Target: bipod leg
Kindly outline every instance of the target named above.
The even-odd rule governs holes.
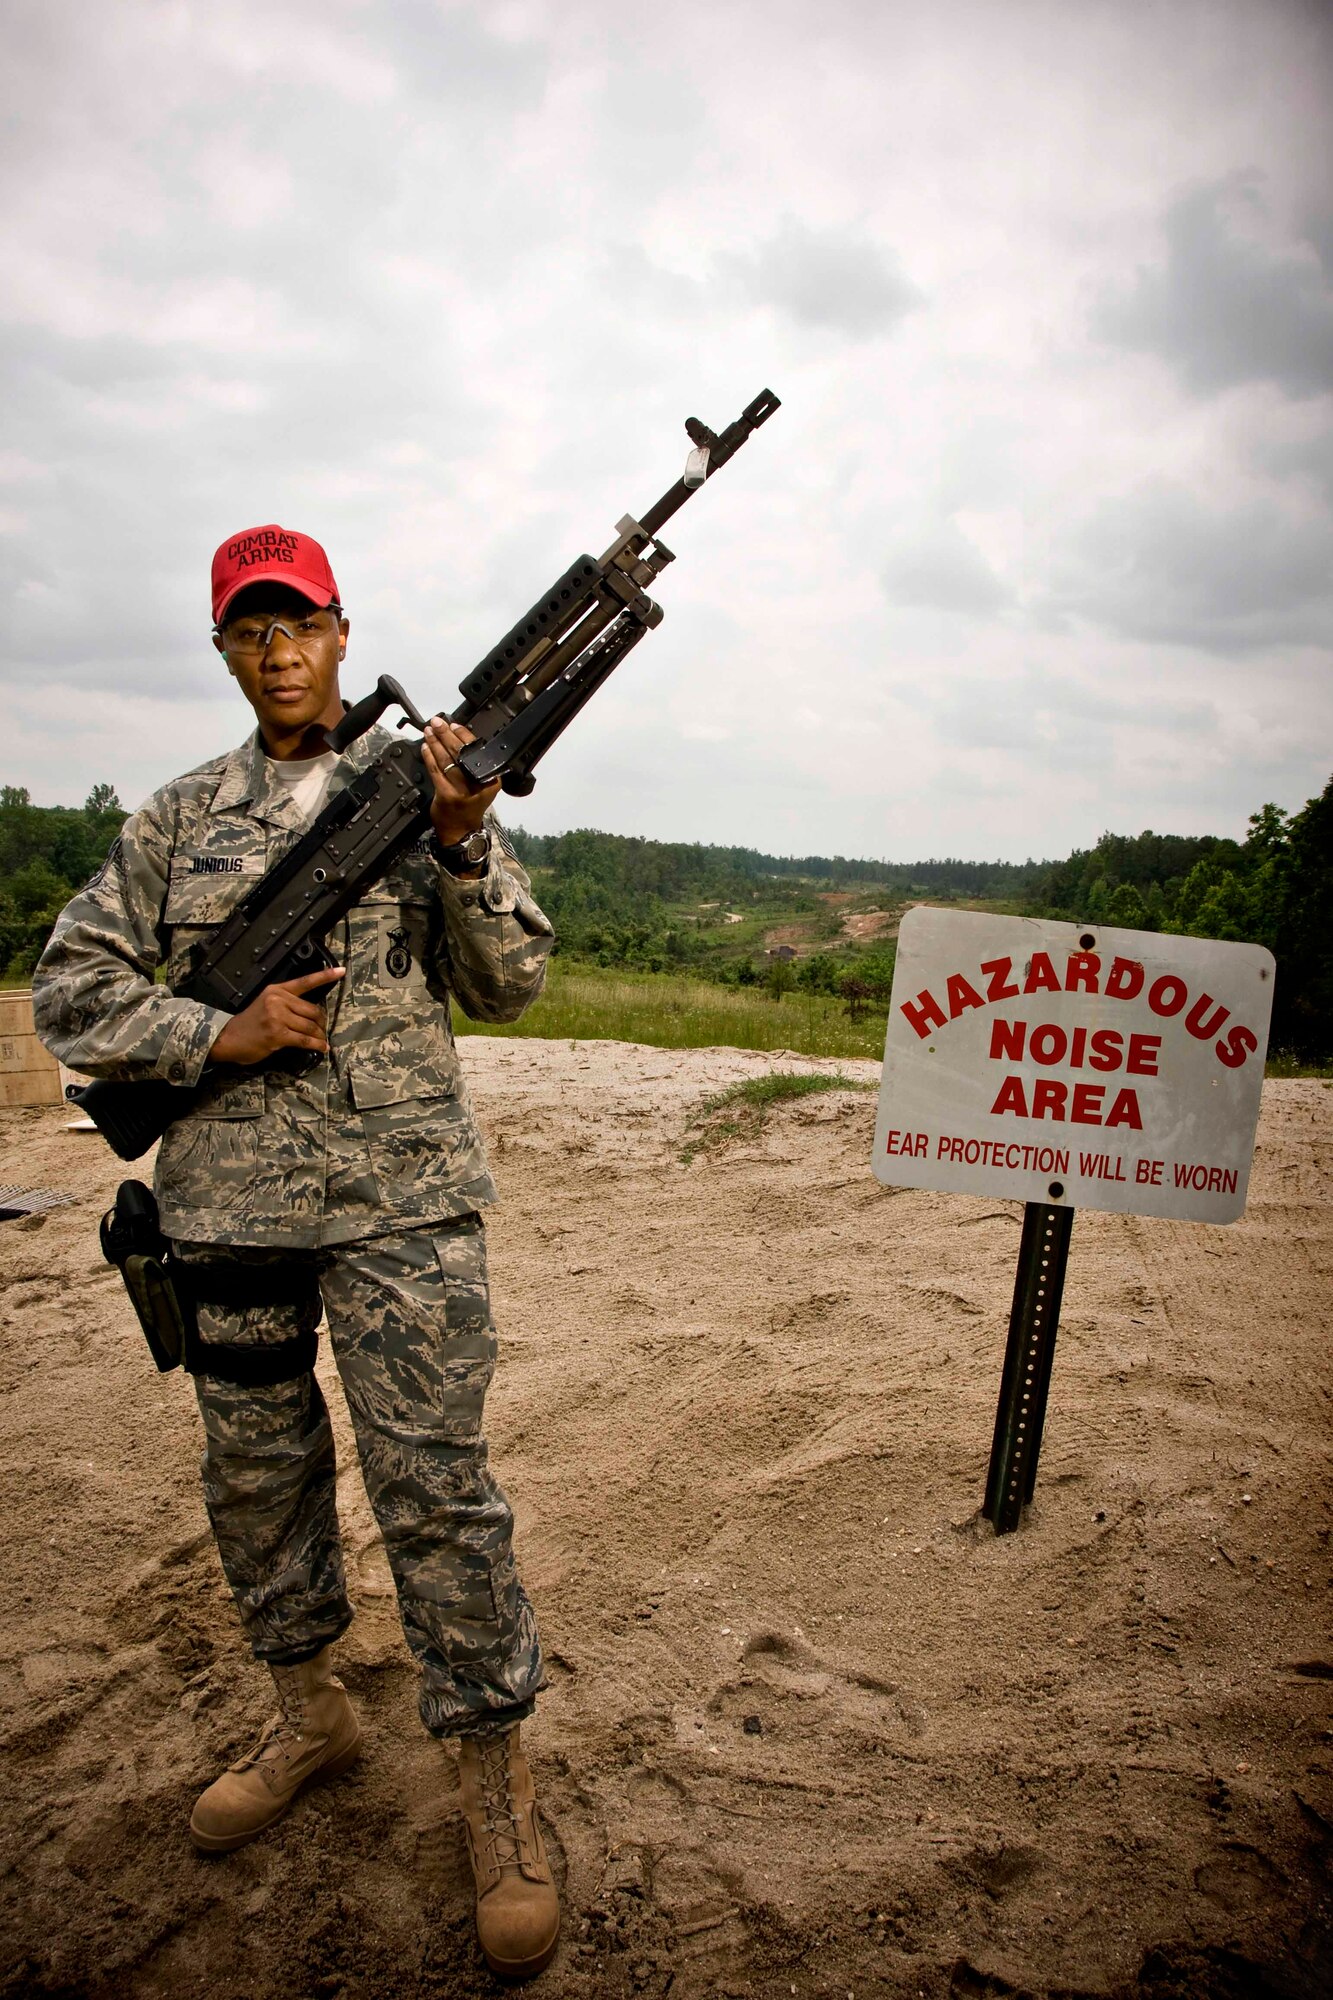
[[[983,1512],[999,1534],[1015,1530],[1023,1507],[1033,1498],[1074,1213],[1073,1209],[1037,1203],[1026,1204]]]

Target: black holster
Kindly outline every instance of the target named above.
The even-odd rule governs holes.
[[[300,1377],[314,1368],[321,1300],[315,1265],[295,1260],[256,1264],[223,1255],[202,1263],[185,1263],[173,1255],[171,1243],[162,1232],[155,1196],[143,1182],[125,1181],[118,1188],[115,1206],[101,1219],[100,1236],[104,1258],[119,1269],[158,1370],[164,1373],[180,1365],[190,1375],[204,1375],[244,1386],[268,1386]],[[197,1310],[199,1303],[237,1307],[286,1305],[305,1313],[309,1323],[289,1339],[259,1345],[205,1341],[199,1333]]]

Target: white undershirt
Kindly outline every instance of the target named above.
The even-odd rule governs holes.
[[[337,762],[336,752],[329,750],[314,758],[303,760],[277,760],[266,757],[267,775],[276,783],[288,787],[290,796],[305,824],[314,819],[325,803],[333,770]]]

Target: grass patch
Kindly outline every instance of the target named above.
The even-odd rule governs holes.
[[[1268,1056],[1265,1065],[1265,1077],[1272,1078],[1294,1079],[1299,1078],[1333,1082],[1333,1062],[1306,1062],[1288,1053],[1279,1052]]]
[[[474,1024],[454,1010],[457,1033],[562,1039],[607,1039],[672,1049],[720,1046],[765,1052],[782,1051],[823,1058],[883,1060],[887,1008],[872,1006],[854,1021],[840,998],[792,991],[776,1001],[763,990],[727,987],[681,974],[641,972],[557,958],[550,963],[545,994],[513,1025]],[[1268,1057],[1265,1076],[1333,1081],[1333,1063],[1304,1062],[1282,1052]]]
[[[842,1074],[808,1074],[780,1071],[740,1081],[701,1102],[688,1122],[687,1130],[694,1133],[679,1153],[682,1163],[688,1165],[700,1151],[718,1147],[734,1138],[758,1136],[768,1109],[776,1102],[834,1090],[866,1092],[874,1090],[873,1083],[857,1081]]]
[[[458,1032],[571,1039],[601,1039],[634,1042],[665,1048],[730,1047],[841,1059],[882,1059],[887,1011],[870,1010],[853,1021],[841,999],[792,991],[777,1001],[762,991],[728,988],[686,976],[603,968],[557,958],[550,964],[545,994],[515,1024],[498,1026],[455,1019]]]
[[[742,1080],[703,1102],[699,1108],[699,1115],[712,1112],[731,1104],[743,1104],[763,1110],[776,1101],[837,1089],[865,1091],[875,1088],[872,1084],[853,1079],[841,1073],[803,1073],[776,1071],[757,1077]]]

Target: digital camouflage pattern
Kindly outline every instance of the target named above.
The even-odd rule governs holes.
[[[163,788],[129,819],[105,866],[63,912],[33,978],[34,1015],[39,1036],[68,1067],[88,1076],[120,1080],[156,1078],[203,1089],[195,1109],[169,1129],[159,1148],[155,1184],[164,1228],[171,1237],[218,1244],[314,1248],[473,1211],[496,1198],[453,1041],[450,997],[473,1019],[514,1020],[541,990],[553,935],[497,825],[487,874],[476,882],[454,880],[432,860],[426,836],[345,917],[328,944],[348,976],[332,989],[329,1057],[307,1070],[204,1069],[208,1051],[228,1016],[171,991],[187,970],[191,953],[306,829],[289,788],[271,778],[258,735]],[[330,796],[389,745],[389,732],[376,727],[348,747],[332,773]]]
[[[227,1015],[173,994],[197,946],[305,829],[289,788],[272,779],[258,737],[161,790],[130,819],[102,870],[62,913],[33,981],[38,1033],[69,1067],[92,1076],[203,1085],[198,1105],[163,1137],[155,1177],[163,1227],[185,1261],[310,1262],[317,1274],[366,1482],[392,1567],[408,1642],[422,1669],[422,1718],[434,1733],[508,1725],[529,1712],[543,1676],[535,1620],[513,1566],[511,1509],[489,1469],[480,1423],[495,1356],[479,1207],[495,1197],[452,1038],[451,998],[477,1019],[513,1020],[541,989],[552,933],[499,829],[485,877],[459,883],[435,864],[425,838],[350,911],[329,943],[348,973],[330,999],[330,1056],[304,1071],[203,1067]],[[332,1428],[313,1373],[266,1388],[195,1377],[206,1434],[204,1491],[225,1571],[256,1657],[276,1664],[307,1656],[338,1635],[352,1618],[338,1533]],[[263,1345],[292,1337],[316,1308],[198,1304],[203,1340]],[[391,740],[377,728],[356,741],[334,766],[329,793],[340,789]]]
[[[529,1713],[544,1677],[534,1615],[513,1567],[511,1508],[488,1466],[481,1416],[496,1357],[481,1220],[473,1214],[430,1229],[390,1233],[307,1254],[317,1271],[333,1350],[353,1423],[365,1482],[389,1557],[408,1643],[422,1671],[420,1714],[434,1735],[508,1726]],[[343,1632],[352,1617],[338,1536],[333,1436],[324,1399],[313,1373],[269,1388],[241,1387],[203,1375],[194,1379],[206,1435],[203,1467],[206,1502],[227,1577],[256,1657],[276,1664],[308,1656]],[[250,1345],[281,1341],[310,1326],[316,1311],[266,1306],[241,1309],[200,1304],[198,1321],[204,1339]],[[187,1263],[217,1258],[216,1244],[181,1244],[176,1248]],[[250,1248],[239,1253],[247,1263],[283,1254]]]

